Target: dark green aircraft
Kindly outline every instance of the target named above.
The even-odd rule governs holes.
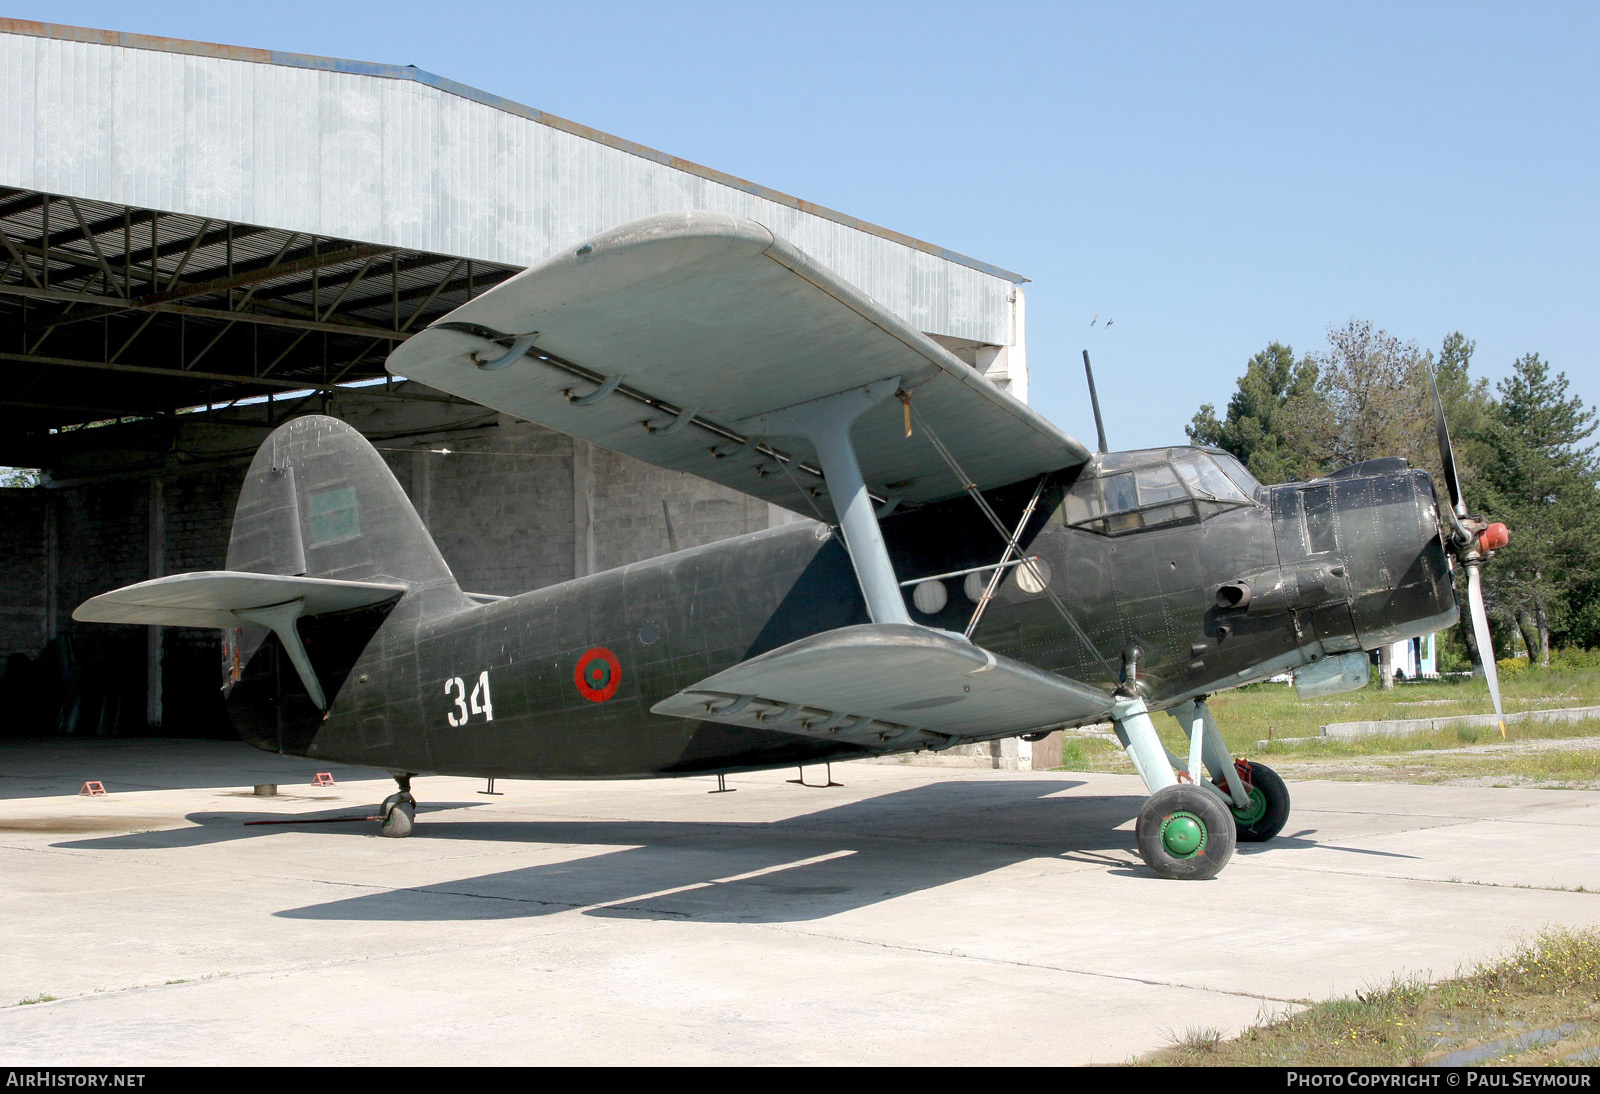
[[[1399,460],[1372,460],[1313,482],[1263,488],[1228,454],[1191,447],[1094,454],[758,223],[699,211],[658,216],[619,228],[512,278],[406,342],[389,358],[390,371],[666,468],[689,471],[816,518],[498,600],[464,594],[383,460],[350,426],[313,415],[280,426],[259,449],[240,496],[225,571],[172,576],[99,595],[78,608],[76,619],[221,628],[229,655],[229,709],[241,736],[266,750],[390,769],[400,784],[381,809],[384,834],[408,835],[415,815],[410,778],[422,774],[524,778],[612,778],[736,772],[929,749],[1109,720],[1151,793],[1136,822],[1140,854],[1163,877],[1209,878],[1227,863],[1237,840],[1270,840],[1286,823],[1290,796],[1271,769],[1231,758],[1206,706],[1208,694],[1292,670],[1303,695],[1360,687],[1369,677],[1365,650],[1446,627],[1457,618],[1451,555],[1470,566],[1474,613],[1487,648],[1476,568],[1498,542],[1462,506],[1439,416],[1453,506],[1439,506],[1429,477]],[[1191,741],[1186,757],[1166,751],[1150,714],[1172,713]]]

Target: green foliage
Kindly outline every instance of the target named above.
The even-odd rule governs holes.
[[[1424,464],[1436,448],[1425,372],[1429,359],[1414,342],[1401,340],[1365,320],[1352,320],[1342,328],[1329,329],[1328,348],[1313,356],[1319,371],[1317,389],[1322,398],[1320,403],[1305,403],[1291,427],[1291,435],[1308,456],[1319,457],[1324,469],[1329,471],[1373,458],[1402,456],[1416,465]]]
[[[1438,1062],[1451,1053],[1478,1048],[1486,1061],[1534,1066],[1572,1062],[1592,1045],[1596,1029],[1595,999],[1600,992],[1600,931],[1593,928],[1551,928],[1519,946],[1500,959],[1487,962],[1454,979],[1432,983],[1422,975],[1398,976],[1348,997],[1315,1002],[1292,1015],[1251,1025],[1232,1040],[1213,1039],[1202,1030],[1167,1036],[1172,1045],[1137,1062],[1144,1064],[1198,1066],[1414,1066]],[[1521,1038],[1531,1032],[1558,1035]]]
[[[41,485],[42,479],[41,472],[35,469],[17,468],[0,468],[0,488],[31,488]]]
[[[1588,440],[1596,429],[1596,414],[1577,397],[1567,395],[1569,384],[1564,373],[1551,374],[1550,366],[1533,353],[1515,361],[1512,375],[1498,385],[1500,397],[1491,421],[1481,434],[1482,463],[1474,507],[1511,528],[1512,540],[1483,571],[1490,608],[1503,622],[1519,624],[1536,660],[1551,643],[1595,645],[1600,639],[1600,493],[1600,465]]]
[[[1211,404],[1204,405],[1185,430],[1193,443],[1222,448],[1239,458],[1261,482],[1269,484],[1313,478],[1319,471],[1318,464],[1290,443],[1284,424],[1304,414],[1300,404],[1316,399],[1317,365],[1308,358],[1296,363],[1292,347],[1274,341],[1248,361],[1245,375],[1239,379],[1237,391],[1230,401],[1224,419],[1219,421]]]
[[[1600,929],[1562,929],[1545,931],[1500,961],[1482,966],[1466,981],[1472,986],[1491,993],[1509,992],[1593,998],[1600,987]]]
[[[1586,648],[1573,646],[1552,650],[1549,668],[1552,672],[1568,673],[1573,672],[1589,672],[1600,671],[1600,648]]]

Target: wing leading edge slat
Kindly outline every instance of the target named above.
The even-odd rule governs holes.
[[[623,226],[512,278],[407,341],[389,357],[389,371],[663,467],[688,471],[802,512],[834,515],[809,450],[790,438],[751,439],[738,426],[743,420],[895,376],[977,486],[999,486],[1086,461],[1088,450],[923,335],[757,223],[724,214],[688,212],[661,215]],[[889,400],[863,415],[851,433],[864,476],[877,494],[915,504],[954,495],[962,485],[923,436],[905,437],[899,401]],[[502,365],[506,347],[532,335],[527,355]],[[775,453],[797,457],[787,469]]]

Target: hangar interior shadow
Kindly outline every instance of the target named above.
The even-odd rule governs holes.
[[[602,917],[749,923],[807,922],[990,873],[1031,859],[1057,858],[1110,869],[1116,874],[1169,886],[1138,863],[1130,822],[1145,799],[1136,795],[1074,795],[1082,781],[943,782],[885,794],[772,822],[613,820],[501,821],[473,816],[481,802],[424,803],[412,840],[516,843],[575,849],[573,858],[422,886],[387,890],[277,912],[284,918],[333,921],[446,921],[529,918],[571,911]],[[57,847],[118,850],[176,848],[268,837],[284,828],[246,825],[251,820],[282,819],[282,814],[228,812],[190,814],[196,827],[71,841]],[[1246,855],[1331,847],[1311,839],[1313,829],[1239,850]],[[371,822],[294,826],[330,840],[377,837]],[[352,815],[345,810],[296,815],[301,820],[325,820]],[[429,824],[429,816],[458,810],[473,812]],[[1388,852],[1333,848],[1388,857]]]

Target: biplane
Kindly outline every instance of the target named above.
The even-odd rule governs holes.
[[[1503,532],[1466,513],[1438,413],[1451,504],[1440,505],[1428,475],[1395,458],[1365,462],[1312,482],[1263,487],[1228,453],[1190,446],[1093,452],[762,225],[726,214],[681,211],[611,230],[517,275],[404,342],[387,361],[390,372],[659,466],[698,475],[813,518],[501,599],[464,593],[384,461],[351,426],[313,414],[284,423],[258,449],[239,497],[224,571],[168,576],[92,597],[73,614],[80,620],[219,628],[228,650],[227,708],[240,735],[264,750],[388,769],[399,787],[380,807],[382,834],[405,837],[414,824],[413,777],[598,778],[719,774],[924,750],[1109,721],[1149,793],[1135,824],[1141,857],[1165,878],[1208,878],[1224,867],[1239,840],[1270,840],[1289,816],[1289,791],[1269,767],[1231,757],[1206,702],[1210,694],[1290,671],[1304,696],[1362,686],[1369,677],[1367,650],[1449,626],[1458,616],[1452,566],[1468,565],[1472,612],[1488,649],[1477,570]],[[1188,745],[1182,755],[1166,748],[1151,716],[1174,716]]]

